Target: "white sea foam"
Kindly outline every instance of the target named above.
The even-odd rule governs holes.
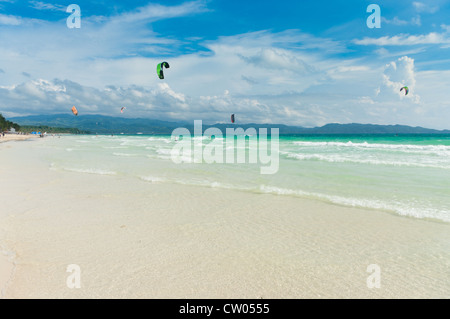
[[[126,149],[129,147],[123,146],[103,146],[104,149]]]
[[[156,150],[157,153],[161,155],[171,155],[172,149],[166,149],[160,148]]]
[[[161,148],[160,149],[156,149],[156,153],[158,154],[157,158],[167,160],[171,160],[172,162],[172,153],[175,150],[171,149],[167,149]],[[177,158],[183,163],[192,163],[193,161],[192,152],[186,151],[188,152],[181,154],[183,155],[177,155]],[[148,157],[152,158],[152,156],[148,154]]]
[[[207,179],[202,180],[196,179],[179,179],[172,181],[175,183],[185,185],[198,186],[214,188],[226,189],[235,190],[249,191],[252,190],[251,188],[235,185],[229,183],[225,183],[216,181],[212,181]]]
[[[117,175],[117,172],[106,170],[101,169],[85,168],[70,168],[64,167],[63,169],[67,171],[82,173],[94,174],[105,175]]]
[[[155,137],[150,137],[146,140],[156,142],[158,142],[170,143],[173,141],[169,138]]]
[[[326,147],[334,147],[357,148],[365,149],[386,150],[393,150],[407,152],[415,151],[419,153],[430,154],[434,154],[446,156],[450,155],[450,146],[446,145],[424,145],[402,144],[393,144],[371,143],[365,142],[355,143],[350,141],[346,142],[314,142],[296,141],[292,143],[297,146],[308,147],[317,147],[321,148]]]
[[[167,181],[164,178],[151,176],[141,176],[140,178],[145,181],[154,183],[158,182],[162,182]]]
[[[420,208],[408,206],[404,204],[394,203],[390,203],[385,201],[370,199],[346,197],[308,192],[271,186],[261,185],[259,190],[264,193],[283,195],[287,195],[311,198],[323,200],[335,204],[346,206],[364,208],[381,210],[396,213],[400,215],[424,219],[425,218],[441,220],[446,222],[450,222],[450,212],[431,208],[421,207]]]
[[[396,158],[392,160],[387,160],[368,158],[364,158],[358,157],[354,155],[349,154],[345,155],[333,154],[301,154],[289,152],[283,152],[282,154],[287,156],[287,158],[291,158],[303,161],[304,160],[312,160],[323,161],[333,163],[353,163],[377,165],[404,166],[408,166],[428,168],[450,169],[450,158],[445,158],[441,160],[433,159],[433,161],[422,158],[417,158],[419,159],[405,157],[403,158]]]
[[[149,145],[145,143],[139,143],[136,141],[125,141],[120,144],[122,146],[126,146],[141,147],[145,147]]]
[[[196,136],[192,137],[192,140],[195,141],[210,140],[211,140],[211,137],[207,136]]]
[[[128,157],[132,157],[139,156],[139,154],[122,153],[118,153],[114,152],[113,155],[116,156]]]
[[[409,206],[403,203],[389,202],[382,200],[370,199],[351,197],[346,197],[305,191],[298,189],[290,189],[281,187],[262,185],[258,188],[252,187],[247,187],[240,185],[209,180],[193,179],[163,179],[158,177],[148,176],[146,177],[141,177],[141,179],[152,182],[166,182],[186,185],[245,191],[269,194],[285,196],[296,196],[304,198],[316,199],[330,203],[344,206],[380,210],[393,213],[404,216],[422,219],[429,219],[440,220],[446,222],[450,222],[450,211],[436,209],[428,207],[421,207]]]

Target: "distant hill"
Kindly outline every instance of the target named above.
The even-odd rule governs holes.
[[[65,114],[57,114],[53,115],[39,115],[13,118],[22,125],[31,126],[45,125],[46,126],[57,127],[76,128],[82,131],[88,131],[94,134],[116,134],[120,133],[129,134],[135,134],[139,132],[146,134],[170,134],[175,128],[180,127],[180,123],[146,119],[136,119],[113,117],[98,115],[82,115],[76,116]]]
[[[175,128],[184,127],[188,129],[193,135],[193,122],[172,122],[139,118],[126,118],[112,117],[100,115],[82,115],[76,116],[65,114],[57,114],[53,115],[42,115],[19,117],[9,119],[23,126],[47,126],[65,128],[75,128],[81,131],[85,132],[89,131],[93,134],[134,134],[138,133],[149,134],[166,134],[170,135]],[[246,124],[228,124],[218,123],[213,125],[203,125],[204,130],[210,127],[216,127],[225,133],[225,128],[240,127],[246,129],[251,127],[256,129],[267,128],[270,133],[270,128],[279,128],[280,135],[363,135],[382,134],[386,135],[425,134],[450,134],[450,130],[438,130],[400,125],[386,125],[364,124],[350,123],[352,124],[340,124],[334,123],[325,125],[321,127],[310,128],[306,128],[298,126],[290,126],[279,124],[256,124],[252,123]]]
[[[370,134],[415,134],[450,134],[450,130],[439,130],[429,129],[421,127],[414,127],[402,125],[386,125],[364,124],[350,123],[352,124],[339,124],[334,123],[310,129],[309,129],[312,134],[338,134],[342,135],[349,134],[357,134],[361,135]]]

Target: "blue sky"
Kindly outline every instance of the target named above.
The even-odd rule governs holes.
[[[235,113],[239,122],[279,123],[312,127],[332,123],[348,123],[401,124],[442,129],[450,127],[450,95],[446,84],[450,82],[450,20],[450,1],[375,1],[349,0],[327,1],[286,0],[244,1],[226,0],[166,1],[28,1],[0,0],[0,112],[7,116],[65,113],[75,104],[82,114],[106,114],[116,116],[155,118],[175,121],[201,119],[208,123],[227,122],[231,113]],[[81,7],[81,28],[68,29],[66,8],[71,2]],[[368,28],[366,21],[370,14],[366,10],[369,4],[378,4],[381,9],[381,28]],[[163,81],[156,76],[156,64],[167,60],[171,66]],[[408,96],[403,96],[399,90],[404,85],[411,87]],[[127,106],[126,114],[119,113],[122,106]]]

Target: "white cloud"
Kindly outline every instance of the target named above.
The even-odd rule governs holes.
[[[360,65],[346,65],[346,63],[341,64],[343,65],[332,66],[327,72],[327,74],[330,78],[335,79],[345,79],[351,77],[359,77],[363,74],[370,72],[370,68],[368,66]]]
[[[14,26],[22,24],[22,20],[20,17],[9,15],[0,14],[0,25],[12,25]]]
[[[71,105],[76,105],[79,110],[85,114],[99,113],[108,115],[120,113],[120,107],[125,106],[136,115],[152,115],[163,116],[169,112],[183,111],[186,106],[183,94],[175,92],[165,83],[151,90],[136,86],[126,87],[117,87],[111,86],[100,89],[84,86],[72,81],[56,79],[52,81],[40,79],[32,80],[10,87],[0,87],[0,97],[2,112],[28,114],[64,113],[70,110]]]
[[[403,34],[396,36],[391,36],[393,37],[386,36],[378,38],[370,38],[366,37],[362,39],[353,40],[353,42],[359,45],[366,45],[389,46],[402,46],[409,45],[432,44],[450,44],[450,38],[446,34],[442,34],[434,32],[424,35],[413,35]]]
[[[450,33],[450,26],[445,24],[441,24],[441,28],[447,33]]]
[[[265,30],[251,32],[230,36],[225,36],[219,37],[218,41],[211,41],[211,45],[217,42],[229,46],[236,46],[245,42],[245,47],[252,47],[257,48],[273,46],[286,49],[291,49],[303,51],[314,50],[321,51],[323,55],[335,53],[349,52],[344,43],[330,38],[317,37],[313,35],[306,33],[296,29],[291,29],[275,33]],[[204,44],[208,46],[208,43]]]
[[[421,26],[421,20],[420,16],[417,16],[410,19],[412,20],[406,21],[408,20],[403,20],[395,16],[394,18],[390,20],[384,17],[381,18],[381,19],[383,23],[395,25],[400,26],[412,25]]]
[[[65,12],[67,8],[67,6],[65,6],[57,4],[46,3],[39,1],[30,1],[31,7],[38,10],[44,10],[59,11],[63,11]]]
[[[415,93],[416,87],[416,78],[414,64],[414,59],[404,56],[395,61],[393,61],[386,65],[383,75],[383,87],[380,93],[388,93],[387,95],[389,99],[395,94],[397,96],[401,99],[408,99],[417,104],[420,100],[420,96]],[[405,93],[399,90],[406,85],[409,89],[408,95],[405,95]],[[377,95],[380,96],[381,94]]]
[[[259,67],[271,69],[280,71],[282,70],[286,70],[305,75],[306,74],[316,72],[314,67],[306,63],[296,54],[287,50],[272,48],[265,48],[260,50],[255,54],[248,56],[238,55],[246,62],[251,63]]]
[[[420,12],[429,13],[436,13],[439,9],[439,7],[437,6],[433,6],[428,3],[427,4],[420,2],[415,2],[417,1],[413,2],[413,5],[416,10],[416,11]]]
[[[202,0],[195,0],[197,1],[186,2],[179,5],[173,6],[167,6],[156,4],[151,3],[145,6],[138,8],[132,12],[120,14],[120,15],[111,17],[110,21],[114,23],[134,23],[142,21],[156,21],[156,20],[172,18],[207,12],[209,11],[206,5],[206,1]]]

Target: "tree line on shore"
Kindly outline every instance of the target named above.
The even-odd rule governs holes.
[[[45,132],[49,134],[59,133],[64,134],[89,134],[89,132],[77,129],[78,128],[68,128],[54,127],[42,125],[25,125],[21,126],[18,124],[11,121],[6,120],[6,119],[0,112],[0,132],[5,132],[9,131],[13,128],[17,132],[28,134],[34,132],[41,132],[42,134]]]
[[[26,125],[22,126],[21,127],[21,132],[28,134],[32,132],[39,132],[43,133],[45,132],[49,134],[87,134],[91,133],[87,131],[83,131],[76,128],[67,128],[53,127],[41,125],[37,126]]]
[[[21,128],[19,124],[6,120],[2,114],[0,114],[0,131],[3,132],[9,131],[12,127],[13,128],[17,131],[20,131]]]

